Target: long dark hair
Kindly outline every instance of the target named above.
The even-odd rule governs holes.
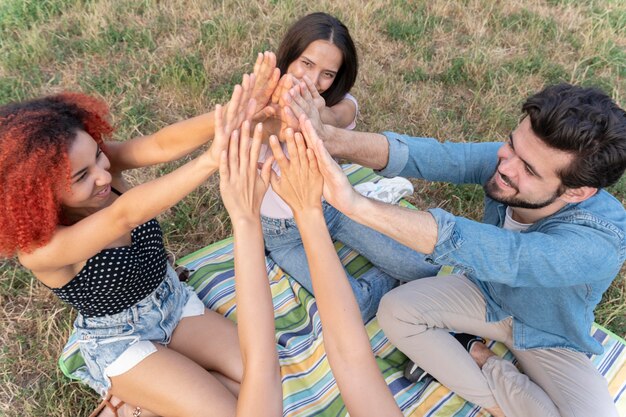
[[[358,60],[355,46],[346,26],[336,18],[326,13],[316,12],[305,16],[297,21],[290,27],[282,40],[277,53],[277,65],[283,75],[285,74],[290,64],[300,57],[306,48],[313,42],[317,40],[326,40],[337,46],[342,53],[343,58],[342,63],[331,86],[321,94],[325,100],[327,106],[332,106],[340,102],[349,91],[355,83],[358,70]]]

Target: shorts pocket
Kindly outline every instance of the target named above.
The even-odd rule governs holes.
[[[97,339],[102,339],[114,337],[131,335],[135,330],[135,326],[130,311],[127,310],[112,316],[108,316],[88,318],[83,318],[80,323],[76,323],[75,325],[82,340]]]

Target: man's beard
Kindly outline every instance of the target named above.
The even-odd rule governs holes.
[[[501,197],[497,195],[498,191],[500,190],[499,186],[496,182],[495,176],[500,175],[497,170],[494,174],[483,187],[484,190],[487,196],[498,202],[514,208],[535,209],[543,208],[551,204],[559,197],[563,194],[564,190],[560,186],[553,195],[544,201],[534,202],[524,200],[514,197]],[[515,191],[519,194],[519,190],[516,185],[511,182],[509,178],[503,175],[506,180]]]

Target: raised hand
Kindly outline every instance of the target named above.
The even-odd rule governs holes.
[[[271,177],[271,183],[274,190],[290,207],[294,212],[296,219],[299,213],[312,209],[321,209],[321,203],[323,179],[317,165],[313,150],[307,149],[305,141],[300,131],[294,134],[293,129],[287,129],[285,138],[289,159],[285,154],[276,136],[270,136],[270,144],[274,157],[281,171],[280,177],[272,170]]]
[[[315,106],[319,111],[326,106],[325,100],[319,93],[312,80],[306,75],[304,75],[303,80],[306,87],[306,92],[303,87],[302,92],[302,96],[307,100],[312,100]]]
[[[232,132],[228,149],[221,152],[219,169],[220,175],[220,192],[225,206],[234,224],[238,220],[258,219],[260,215],[260,206],[270,182],[271,158],[265,162],[260,174],[257,169],[257,163],[261,147],[263,127],[260,123],[255,126],[252,140],[250,136],[250,123],[246,120],[241,127],[241,133],[236,130]]]
[[[328,202],[344,214],[349,215],[355,211],[357,200],[363,197],[354,190],[347,177],[340,166],[331,156],[328,152],[323,142],[319,137],[311,122],[305,115],[301,115],[299,120],[303,136],[309,149],[314,152],[319,170],[324,179],[323,186],[323,196]]]
[[[280,127],[275,130],[281,138],[285,138],[286,130],[290,128],[295,131],[299,130],[299,123],[297,117],[295,117],[293,113],[288,110],[285,99],[289,97],[289,91],[294,88],[296,88],[301,83],[290,74],[284,74],[281,78],[272,96],[272,105],[276,110],[276,115],[279,119]]]
[[[219,164],[221,153],[227,149],[228,144],[231,134],[235,129],[239,128],[242,122],[254,111],[255,101],[249,98],[250,94],[250,79],[254,80],[254,76],[249,76],[246,74],[243,79],[242,86],[236,85],[234,89],[230,100],[225,109],[221,105],[217,105],[214,113],[215,123],[215,131],[214,138],[208,152],[216,168]]]
[[[283,105],[283,97],[284,93],[288,91],[293,87],[298,84],[297,80],[290,74],[284,74],[280,79],[275,89],[272,93],[271,102],[276,105]]]
[[[254,67],[253,73],[255,77],[252,87],[251,97],[256,101],[254,120],[262,120],[276,115],[276,107],[271,105],[271,100],[279,81],[280,75],[280,71],[276,66],[276,57],[274,53],[266,51],[258,54]]]
[[[284,115],[283,117],[290,120],[298,120],[303,116],[310,120],[317,133],[318,137],[325,141],[328,135],[325,124],[321,121],[320,111],[315,103],[314,99],[305,83],[300,83],[299,85],[292,88],[284,94],[283,100],[284,104],[282,112]],[[302,126],[298,123],[298,130],[302,131]]]

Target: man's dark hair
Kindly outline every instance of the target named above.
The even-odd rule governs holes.
[[[277,53],[277,65],[282,75],[286,73],[290,64],[300,57],[307,47],[316,40],[325,40],[331,42],[341,51],[343,60],[332,85],[320,95],[326,100],[326,106],[332,106],[340,102],[353,86],[356,80],[358,69],[358,61],[356,49],[347,27],[335,17],[325,13],[317,12],[305,16],[297,21],[290,27],[282,40]]]
[[[533,131],[550,147],[573,154],[575,158],[569,166],[558,174],[564,186],[570,188],[586,186],[600,188],[610,186],[619,180],[626,168],[626,112],[614,103],[611,98],[597,88],[584,88],[567,84],[553,85],[528,98],[521,108],[529,117]]]

